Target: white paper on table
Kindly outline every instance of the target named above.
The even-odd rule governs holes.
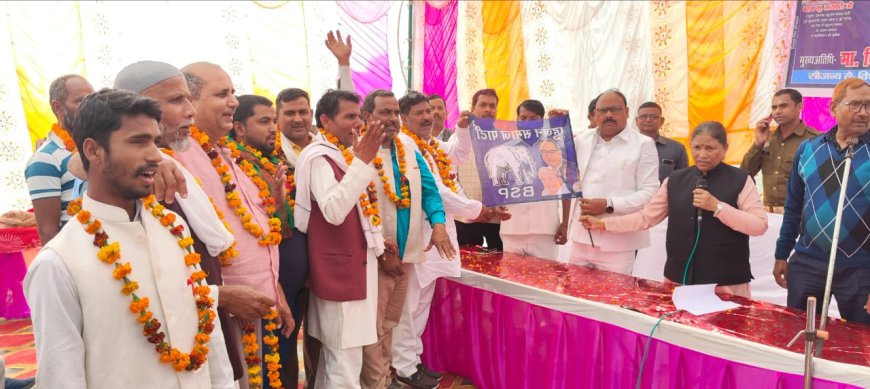
[[[685,310],[696,316],[723,311],[739,307],[741,305],[734,303],[721,300],[715,293],[716,284],[704,284],[702,285],[685,285],[676,287],[673,294],[672,299],[677,309]]]

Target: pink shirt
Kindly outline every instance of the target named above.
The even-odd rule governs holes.
[[[234,235],[237,245],[238,256],[232,260],[232,265],[222,270],[224,283],[228,285],[241,285],[248,286],[274,299],[278,298],[277,290],[279,255],[278,246],[261,246],[258,239],[244,229],[240,217],[228,206],[223,185],[208,156],[199,146],[196,140],[190,138],[191,146],[187,151],[176,153],[176,157],[201,183],[203,189],[213,200],[216,207],[222,212]],[[229,151],[220,148],[224,163],[230,167],[230,173],[243,205],[253,217],[254,221],[265,231],[269,231],[268,216],[258,195],[259,191],[255,185],[229,156]]]
[[[748,176],[746,182],[737,199],[737,208],[725,203],[721,211],[715,215],[722,223],[738,232],[751,236],[760,236],[767,230],[767,217],[755,184]],[[604,219],[606,231],[623,232],[646,230],[659,223],[668,215],[668,179],[664,180],[659,190],[650,201],[640,211],[630,214]]]

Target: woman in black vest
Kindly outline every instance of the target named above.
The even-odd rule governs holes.
[[[753,180],[744,170],[722,163],[728,148],[726,131],[722,124],[714,121],[700,123],[693,131],[690,146],[695,165],[672,173],[664,182],[655,197],[638,212],[602,220],[589,216],[582,216],[581,221],[586,229],[624,232],[648,229],[669,217],[666,242],[667,260],[663,274],[667,281],[683,284],[719,284],[718,291],[751,298],[749,283],[752,278],[749,261],[749,237],[763,234],[767,228],[767,216]]]

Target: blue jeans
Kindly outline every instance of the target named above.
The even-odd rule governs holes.
[[[828,265],[826,261],[817,260],[800,253],[795,252],[788,261],[788,266],[786,277],[788,284],[787,304],[789,307],[806,310],[806,299],[810,296],[815,296],[818,300],[818,313],[821,314]],[[865,309],[870,293],[870,268],[835,268],[834,272],[831,293],[836,299],[841,317],[848,321],[870,324],[870,316]]]

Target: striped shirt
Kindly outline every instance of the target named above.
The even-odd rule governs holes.
[[[47,141],[35,152],[28,162],[25,171],[25,175],[30,197],[32,201],[45,198],[60,197],[61,207],[60,223],[62,227],[70,218],[66,211],[68,203],[79,196],[83,190],[80,180],[76,179],[68,169],[68,164],[72,153],[66,149],[61,139],[53,133],[49,132]]]

